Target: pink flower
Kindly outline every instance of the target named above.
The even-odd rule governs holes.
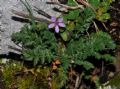
[[[65,25],[63,21],[63,18],[61,18],[51,17],[51,22],[48,26],[49,29],[54,28],[55,28],[55,32],[58,33],[59,33],[59,28],[61,27],[65,27]]]

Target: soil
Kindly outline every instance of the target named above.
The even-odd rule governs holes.
[[[114,2],[111,6],[109,12],[110,10],[111,18],[107,27],[109,28],[109,32],[110,34],[113,38],[117,44],[116,52],[116,56],[117,60],[115,65],[116,67],[116,72],[119,72],[120,70],[120,0],[116,0],[116,2]]]
[[[120,47],[119,49],[120,43],[120,0],[116,0],[116,2],[114,2],[111,6],[109,11],[111,15],[111,18],[108,26],[109,28],[109,32],[113,38],[116,42],[118,46],[118,51],[120,51]]]

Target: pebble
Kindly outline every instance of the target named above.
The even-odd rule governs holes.
[[[1,58],[1,63],[6,64],[8,62],[9,62],[10,59],[4,58],[2,60]]]

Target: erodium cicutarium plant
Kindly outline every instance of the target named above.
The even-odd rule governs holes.
[[[74,80],[76,80],[79,76],[82,82],[84,79],[89,80],[95,83],[95,87],[99,85],[99,78],[100,78],[96,73],[96,78],[95,80],[91,80],[92,76],[92,70],[96,69],[96,64],[94,63],[100,63],[97,65],[101,64],[101,61],[111,63],[115,60],[114,56],[109,53],[110,52],[115,49],[115,44],[109,34],[98,28],[91,28],[90,30],[90,27],[96,27],[95,21],[97,20],[105,22],[107,18],[108,19],[109,15],[107,12],[109,6],[111,2],[112,1],[106,0],[107,1],[93,0],[88,0],[88,2],[92,8],[90,7],[84,7],[81,9],[78,2],[73,0],[68,0],[67,4],[66,5],[60,4],[62,6],[66,9],[67,9],[67,13],[61,13],[61,17],[57,17],[51,16],[50,20],[51,21],[47,23],[45,22],[38,22],[34,23],[34,27],[33,28],[33,24],[27,24],[22,27],[20,32],[14,33],[12,36],[12,40],[17,44],[21,44],[22,46],[22,51],[21,55],[24,60],[31,61],[33,62],[34,66],[40,65],[49,67],[52,71],[52,73],[59,74],[59,72],[62,77],[59,76],[59,78],[57,82],[56,81],[57,85],[55,89],[61,89],[61,87],[69,87],[69,83],[66,83],[72,80],[69,80],[69,73],[71,72],[71,68],[73,70],[75,74],[74,76],[76,76]],[[104,12],[100,11],[100,7],[101,8],[105,9]],[[53,80],[57,78],[57,76],[55,77],[54,75]],[[82,70],[76,70],[76,66],[77,68]],[[102,8],[105,6],[107,8]],[[53,71],[58,71],[56,72]]]

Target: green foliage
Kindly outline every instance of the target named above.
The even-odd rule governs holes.
[[[87,8],[83,10],[85,11],[81,12],[78,8],[78,10],[72,10],[68,12],[70,13],[63,15],[63,17],[65,20],[68,19],[66,20],[71,22],[67,23],[68,25],[67,26],[69,27],[66,28],[69,34],[70,33],[73,31],[76,33],[72,34],[76,36],[78,32],[79,33],[83,33],[88,30],[89,27],[95,17],[95,14],[91,8]],[[65,38],[69,38],[70,35],[67,35],[69,36]],[[72,16],[73,15],[75,16]]]
[[[23,55],[25,59],[26,60],[35,62],[34,63],[35,66],[39,61],[41,63],[39,64],[49,63],[54,59],[55,55],[56,48],[57,44],[55,43],[56,41],[54,34],[48,31],[49,30],[45,28],[47,27],[43,27],[43,23],[39,23],[39,28],[34,29],[29,25],[25,25],[21,30],[21,31],[12,35],[13,41],[15,41],[16,44],[20,44],[20,42],[23,46]]]
[[[120,73],[118,73],[110,80],[109,81],[107,85],[106,83],[106,87],[108,85],[111,85],[113,87],[119,87],[120,85]]]
[[[16,79],[21,81],[17,81],[17,84],[16,84],[18,87],[18,89],[25,89],[33,87],[30,85],[33,83],[33,78],[32,77],[34,76],[27,76],[29,77],[25,77],[22,79],[20,78]],[[33,88],[33,89],[34,89],[35,88]]]
[[[114,58],[109,52],[110,50],[114,50],[115,46],[114,42],[108,34],[102,31],[95,32],[91,31],[87,31],[92,23],[93,23],[94,19],[99,19],[97,20],[103,21],[109,18],[109,13],[108,15],[107,11],[111,2],[111,0],[106,1],[94,0],[88,0],[89,2],[96,11],[99,11],[99,13],[94,11],[92,8],[88,7],[86,8],[82,11],[78,9],[73,10],[69,10],[67,14],[63,14],[62,17],[63,17],[65,21],[66,27],[65,29],[60,28],[60,33],[54,33],[51,29],[51,31],[47,28],[47,24],[43,22],[28,24],[23,27],[20,32],[15,33],[12,35],[12,39],[17,45],[21,44],[23,49],[22,52],[23,59],[29,61],[33,61],[34,66],[35,65],[52,65],[53,62],[57,57],[61,63],[59,67],[58,65],[57,72],[52,73],[52,79],[53,79],[52,83],[53,87],[52,89],[59,89],[64,86],[67,80],[67,76],[69,68],[71,67],[75,68],[77,66],[81,66],[84,70],[84,76],[88,76],[92,73],[89,71],[95,67],[95,65],[91,62],[90,62],[89,58],[92,57],[97,61],[99,60],[103,60],[107,62],[111,62],[115,59]],[[72,6],[76,6],[76,2],[72,0],[68,0],[68,5]],[[102,11],[98,9],[102,9],[104,11]],[[28,9],[29,13],[32,13],[29,11]],[[31,20],[33,20],[32,18],[31,16]],[[99,82],[95,83],[98,84],[98,83]]]
[[[76,2],[75,4],[74,0],[70,0],[66,3],[70,6],[76,6]]]
[[[66,75],[66,74],[61,66],[57,71],[57,73],[53,73],[52,76],[52,80],[53,78],[52,83],[52,89],[60,89],[65,85],[68,78]]]
[[[3,72],[2,70],[4,81],[7,89],[8,87],[10,89],[13,85],[15,82],[14,81],[16,80],[14,76],[17,71],[22,69],[23,67],[22,63],[20,62],[13,61],[9,62],[3,65],[2,68],[3,66]]]
[[[71,40],[67,46],[67,48],[65,56],[67,55],[67,59],[68,59],[70,60],[68,61],[73,60],[75,64],[79,65],[83,65],[84,68],[88,70],[91,68],[93,68],[93,66],[90,62],[86,61],[87,58],[93,56],[91,57],[95,57],[97,59],[105,59],[107,61],[113,61],[114,57],[109,55],[109,53],[105,53],[105,54],[101,51],[106,51],[112,49],[116,48],[115,47],[115,45],[111,38],[108,34],[101,31],[100,32],[94,33],[89,36],[89,38],[85,36],[84,36],[80,38],[78,39],[80,40]],[[66,62],[65,66],[69,63],[71,62]]]
[[[76,25],[75,29],[78,30],[77,33],[81,32],[82,33],[83,33],[88,30],[89,27],[95,17],[95,14],[91,8],[86,8],[80,15],[78,19],[76,21]]]
[[[102,0],[104,1],[98,0],[89,0],[90,4],[92,4],[92,5],[96,10],[96,19],[103,22],[104,21],[110,18],[110,14],[108,12],[109,7],[110,9],[110,4],[115,0]]]
[[[66,17],[66,19],[70,20],[74,20],[78,18],[79,14],[79,10],[72,10],[74,11],[69,11],[69,13]]]
[[[49,70],[51,70],[47,67],[37,66],[37,68],[30,69],[30,72],[29,69],[26,69],[28,70],[25,70],[27,67],[22,63],[19,61],[20,62],[13,60],[15,61],[11,61],[3,65],[1,65],[3,72],[2,70],[3,77],[5,84],[6,88],[9,89],[17,88],[18,89],[48,89],[48,84],[47,80],[48,81],[47,79],[50,72]],[[31,72],[32,71],[35,71],[34,72],[34,74],[30,74],[33,73]]]

